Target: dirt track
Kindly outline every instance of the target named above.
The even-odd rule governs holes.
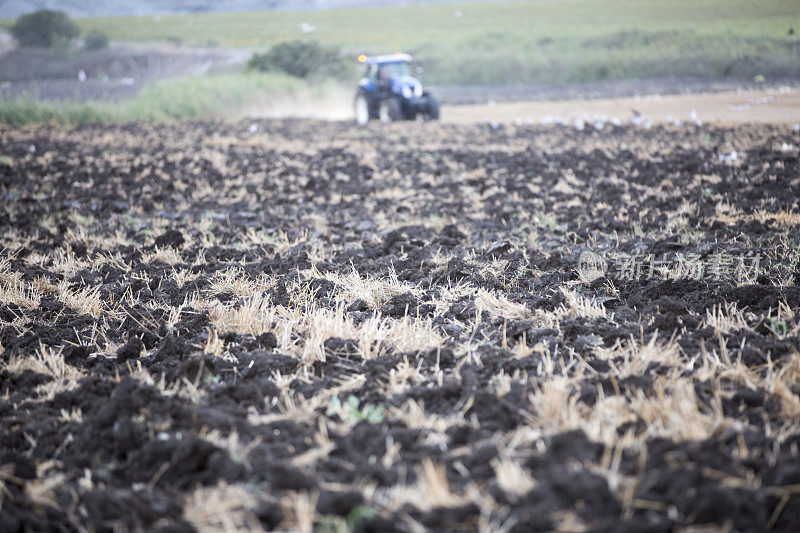
[[[345,123],[259,120],[255,122],[0,129],[0,530],[317,530],[666,531],[698,526],[747,531],[800,529],[800,441],[800,135],[783,126],[697,127],[527,127],[417,123],[355,127]],[[603,256],[606,268],[593,268],[589,252]]]
[[[800,88],[786,86],[760,90],[746,90],[728,92],[605,98],[591,98],[567,101],[546,100],[444,105],[442,111],[443,123],[468,124],[491,122],[522,125],[563,123],[580,124],[590,127],[599,121],[604,125],[610,125],[614,119],[626,124],[633,120],[638,124],[657,123],[713,123],[723,125],[743,124],[748,123],[793,125],[800,124]],[[339,121],[352,119],[352,90],[338,87],[322,95],[307,92],[260,103],[247,109],[244,114],[248,116],[278,118],[292,117]]]
[[[699,121],[723,124],[757,123],[774,124],[800,124],[800,89],[786,87],[766,90],[753,90],[737,92],[702,94],[634,97],[565,101],[515,102],[500,102],[489,104],[448,106],[443,113],[444,121],[456,123],[470,123],[488,121],[506,123],[531,121],[535,122],[564,120],[569,121],[579,120],[592,121],[597,117],[603,117],[607,120],[615,118],[626,121],[635,116],[634,109],[645,119],[649,118],[655,122],[693,122]]]

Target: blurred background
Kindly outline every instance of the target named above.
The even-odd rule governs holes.
[[[506,2],[319,0],[288,1],[280,0],[168,0],[87,2],[64,0],[0,0],[0,122],[17,125],[45,121],[76,123],[96,121],[156,120],[253,116],[304,116],[347,120],[352,114],[352,100],[360,73],[356,55],[407,52],[415,57],[416,75],[437,92],[443,105],[456,107],[450,118],[479,119],[496,116],[511,120],[543,120],[556,114],[585,113],[576,102],[599,99],[602,113],[615,113],[614,100],[621,114],[642,112],[619,98],[637,98],[656,118],[682,114],[684,119],[718,107],[733,117],[749,118],[755,108],[779,115],[796,111],[800,63],[800,2],[793,0],[545,0]],[[647,107],[654,97],[690,94],[725,94],[727,99],[693,100],[660,113]],[[519,103],[570,101],[567,107],[550,104],[521,108]]]

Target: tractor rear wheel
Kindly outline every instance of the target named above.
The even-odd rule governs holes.
[[[388,98],[380,102],[379,109],[379,117],[381,121],[386,123],[398,121],[402,119],[402,111],[400,101],[396,98]]]

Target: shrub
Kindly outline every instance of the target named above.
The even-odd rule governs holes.
[[[298,78],[319,77],[335,77],[342,76],[346,70],[346,66],[338,49],[330,46],[324,46],[318,42],[312,41],[291,41],[274,45],[270,50],[262,54],[254,53],[247,65],[248,69],[264,72],[273,71],[282,72]]]
[[[78,36],[80,32],[76,24],[63,12],[43,9],[19,17],[10,29],[12,35],[21,46],[44,47],[53,47],[59,43],[68,42]]]
[[[84,39],[84,48],[88,50],[102,50],[108,48],[109,44],[109,37],[104,33],[98,30],[91,30]]]

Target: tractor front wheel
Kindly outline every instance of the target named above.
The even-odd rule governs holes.
[[[423,117],[427,120],[438,120],[440,117],[440,108],[439,103],[436,97],[432,93],[427,93],[427,103],[426,110]]]
[[[354,104],[354,110],[355,120],[357,124],[362,125],[366,124],[370,120],[369,105],[366,96],[363,94],[358,94],[355,99]]]
[[[388,98],[380,102],[379,109],[379,117],[381,121],[385,123],[394,122],[402,119],[402,111],[400,101],[396,98]]]

